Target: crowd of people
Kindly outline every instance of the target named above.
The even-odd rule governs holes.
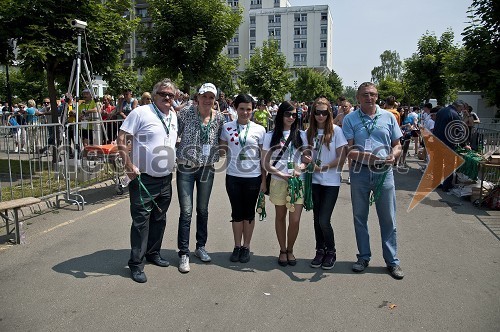
[[[206,264],[212,260],[207,249],[209,212],[208,208],[215,176],[214,164],[225,156],[226,170],[225,185],[231,209],[230,220],[234,238],[233,250],[228,259],[233,262],[247,263],[251,258],[251,242],[255,224],[256,206],[266,192],[275,209],[275,230],[279,251],[276,262],[281,266],[297,265],[294,247],[298,237],[303,209],[313,211],[315,242],[315,254],[310,263],[311,268],[333,269],[337,260],[332,216],[342,182],[342,170],[347,160],[355,232],[358,251],[357,259],[352,266],[353,272],[362,272],[369,264],[371,257],[368,224],[369,207],[375,203],[382,241],[383,257],[390,275],[396,279],[405,277],[397,255],[396,202],[393,169],[405,168],[410,141],[414,141],[415,155],[419,150],[422,130],[434,131],[439,139],[450,120],[461,120],[471,132],[479,119],[465,103],[458,101],[440,111],[440,107],[425,103],[423,108],[402,106],[391,96],[380,104],[376,86],[369,82],[362,83],[357,90],[355,107],[342,96],[333,103],[322,96],[309,103],[284,101],[280,103],[260,101],[247,93],[228,98],[211,83],[202,84],[193,98],[181,92],[171,80],[165,79],[155,85],[151,93],[146,92],[137,100],[129,89],[115,102],[107,95],[97,102],[86,88],[78,109],[82,125],[89,121],[121,119],[122,123],[107,128],[109,138],[114,137],[125,166],[126,175],[130,179],[131,251],[128,263],[133,281],[142,283],[147,281],[143,260],[166,268],[170,263],[159,254],[165,230],[167,212],[173,195],[172,178],[176,172],[176,191],[180,207],[177,240],[179,260],[178,269],[182,274],[190,271],[190,236],[194,203],[196,199],[196,242],[194,255]],[[44,98],[44,107],[37,109],[32,99],[11,112],[4,108],[5,121],[13,127],[20,124],[36,124],[41,117],[51,114],[50,100]],[[71,95],[65,95],[58,107],[58,117],[71,123],[76,121],[75,104]],[[84,144],[96,144],[91,123],[82,128],[81,139]],[[25,148],[20,137],[15,151]],[[447,178],[442,187],[448,190],[450,185]],[[133,147],[129,153],[129,141]]]

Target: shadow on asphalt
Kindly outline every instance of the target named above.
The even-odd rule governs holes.
[[[324,270],[320,268],[311,268],[309,265],[310,259],[297,259],[297,265],[282,267],[278,265],[276,256],[260,256],[251,254],[251,259],[248,263],[230,262],[229,259],[231,252],[211,252],[212,263],[204,263],[192,254],[190,256],[190,262],[191,266],[203,265],[213,265],[230,270],[245,273],[268,272],[275,270],[281,271],[293,281],[300,282],[317,282],[333,274],[358,274],[351,271],[352,261],[337,261],[333,269],[329,270]],[[129,249],[108,250],[103,250],[84,256],[72,258],[59,264],[55,265],[52,269],[59,273],[67,274],[76,278],[101,277],[114,275],[129,278],[130,274],[127,264],[130,251]],[[176,268],[178,263],[178,256],[176,250],[162,250],[161,256],[171,262],[171,267]],[[380,266],[369,266],[362,274],[387,274],[387,268]]]
[[[114,275],[121,276],[125,278],[130,278],[130,272],[127,265],[128,257],[130,253],[130,249],[120,249],[116,250],[110,249],[103,250],[87,255],[73,258],[53,266],[52,269],[57,272],[70,275],[76,278],[99,277]]]

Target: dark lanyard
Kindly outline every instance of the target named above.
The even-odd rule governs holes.
[[[376,114],[375,118],[373,120],[371,128],[369,128],[365,120],[361,110],[359,110],[359,113],[358,113],[364,127],[370,136],[374,129],[375,129],[376,123],[380,115],[380,113]]]
[[[168,121],[168,127],[167,125],[164,121],[162,116],[159,110],[155,104],[153,103],[152,102],[153,108],[157,116],[160,120],[162,123],[168,138],[169,134],[169,129],[171,122],[172,117],[170,114]]]
[[[324,138],[324,134],[320,136],[322,137],[320,138],[318,138],[319,135],[317,134],[315,138],[315,141],[318,147],[317,148],[318,153],[316,159],[316,160],[320,160],[323,143]]]
[[[209,134],[212,121],[212,119],[213,113],[211,109],[210,118],[210,119],[207,125],[204,125],[202,120],[201,115],[198,110],[198,116],[200,123],[200,130],[201,136],[203,143],[209,143]]]
[[[237,129],[238,137],[241,148],[243,148],[245,146],[247,138],[248,132],[249,132],[250,122],[249,122],[245,131],[245,134],[243,140],[242,139],[240,133],[240,126],[241,125],[237,124]]]

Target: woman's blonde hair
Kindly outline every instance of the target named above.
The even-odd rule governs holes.
[[[30,99],[29,101],[28,99],[27,106],[30,107],[34,107],[36,106],[36,102],[32,99]]]

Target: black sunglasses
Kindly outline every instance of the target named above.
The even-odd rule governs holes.
[[[321,115],[324,116],[328,116],[329,112],[328,110],[315,110],[315,115],[317,116]]]
[[[157,92],[156,94],[164,98],[172,99],[176,96],[174,94],[165,92]]]
[[[286,111],[283,114],[283,116],[286,118],[293,117],[291,118],[295,119],[297,118],[297,114],[296,112]]]

